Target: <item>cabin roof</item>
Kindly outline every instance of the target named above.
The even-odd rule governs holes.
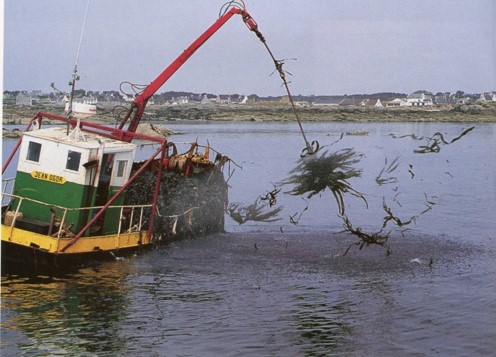
[[[99,148],[103,143],[106,149],[112,148],[113,150],[122,151],[132,150],[135,146],[134,144],[121,141],[95,134],[84,132],[82,132],[84,139],[76,140],[67,135],[67,129],[64,127],[51,127],[38,130],[29,131],[24,133],[25,136],[35,138],[56,142],[60,142],[65,144],[84,149]]]

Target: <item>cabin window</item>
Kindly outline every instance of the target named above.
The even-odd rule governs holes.
[[[28,150],[26,160],[37,162],[39,162],[41,150],[41,146],[43,146],[39,143],[30,141],[28,146]]]
[[[125,173],[126,173],[127,161],[125,160],[118,160],[117,163],[117,177],[124,177]]]
[[[68,153],[66,167],[66,169],[76,171],[80,170],[79,169],[80,161],[81,157],[81,153],[80,152],[70,151],[69,149]]]

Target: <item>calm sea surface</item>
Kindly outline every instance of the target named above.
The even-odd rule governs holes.
[[[381,247],[353,248],[344,256],[346,250],[357,238],[344,233],[335,202],[328,190],[309,199],[285,194],[290,188],[284,186],[277,196],[277,206],[284,205],[278,221],[270,223],[251,222],[241,225],[226,217],[226,233],[177,242],[145,254],[92,268],[62,278],[2,276],[1,317],[1,356],[37,356],[60,355],[83,356],[334,356],[492,356],[496,347],[496,124],[474,124],[474,130],[449,145],[442,145],[438,153],[418,154],[413,151],[428,142],[414,138],[431,137],[439,131],[448,143],[472,125],[466,124],[406,123],[313,123],[304,125],[309,141],[318,140],[328,153],[351,147],[362,157],[356,167],[363,170],[361,177],[350,180],[351,186],[365,195],[369,206],[354,196],[345,196],[346,212],[354,226],[371,233],[381,230],[384,216],[383,202],[404,222],[417,215],[416,222],[398,229],[389,224],[391,255],[387,257]],[[279,186],[296,164],[304,143],[296,123],[203,123],[187,124],[179,121],[166,124],[178,133],[169,139],[176,142],[198,140],[229,156],[236,163],[230,165],[230,201],[246,205]],[[3,161],[15,141],[6,138],[3,143]],[[387,169],[396,158],[399,166],[388,174]],[[144,157],[152,148],[144,147],[138,153]],[[389,180],[379,186],[377,177]]]

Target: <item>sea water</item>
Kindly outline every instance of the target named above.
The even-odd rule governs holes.
[[[492,355],[496,349],[496,223],[496,125],[456,123],[304,123],[304,130],[309,141],[318,140],[323,154],[352,147],[361,159],[355,166],[362,170],[361,177],[350,179],[349,184],[364,195],[367,202],[345,193],[345,211],[353,225],[371,233],[381,230],[385,218],[384,203],[404,222],[415,217],[411,224],[401,227],[389,223],[383,232],[388,234],[392,255],[386,256],[384,248],[373,246],[357,249],[358,238],[343,232],[343,221],[338,215],[337,204],[329,190],[310,198],[288,194],[291,188],[281,184],[296,165],[305,143],[296,123],[190,123],[178,121],[166,125],[179,134],[171,136],[170,141],[189,142],[196,140],[230,157],[232,161],[224,169],[230,185],[229,200],[246,206],[273,190],[280,189],[275,207],[284,206],[276,222],[268,223],[250,221],[241,225],[226,217],[226,233],[177,242],[145,254],[83,270],[75,274],[56,278],[44,277],[2,276],[2,317],[1,356],[68,355],[228,356],[321,356],[325,355],[382,356],[453,356]],[[449,145],[441,145],[438,153],[417,154],[415,150],[432,142],[427,140],[439,131],[448,143],[473,125],[472,131]],[[3,139],[4,160],[15,140]],[[145,159],[151,148],[141,147],[137,154]],[[388,174],[383,173],[395,159],[399,166]],[[384,185],[378,178],[390,178]]]

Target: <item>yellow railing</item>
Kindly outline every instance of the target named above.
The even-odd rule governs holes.
[[[47,203],[29,198],[23,197],[2,191],[2,202],[5,197],[9,197],[11,204],[15,198],[19,201],[14,211],[15,211],[10,227],[13,229],[20,211],[21,212],[22,203],[26,201],[43,206],[49,207],[54,213],[54,209],[60,210],[63,212],[60,221],[58,224],[58,230],[56,233],[50,232],[51,236],[60,239],[62,235],[67,229],[65,222],[68,211],[86,211],[102,209],[104,206],[99,206],[76,208],[70,208]],[[144,210],[152,207],[151,203],[146,205],[123,205],[109,206],[108,209],[120,209],[118,232],[117,233],[118,236],[123,233],[128,233],[142,230]],[[133,222],[136,210],[139,210],[139,218],[138,223],[133,225]],[[129,218],[129,227],[123,227],[124,218]],[[53,219],[50,223],[54,228],[55,224]],[[127,213],[130,209],[130,216],[126,217]]]

